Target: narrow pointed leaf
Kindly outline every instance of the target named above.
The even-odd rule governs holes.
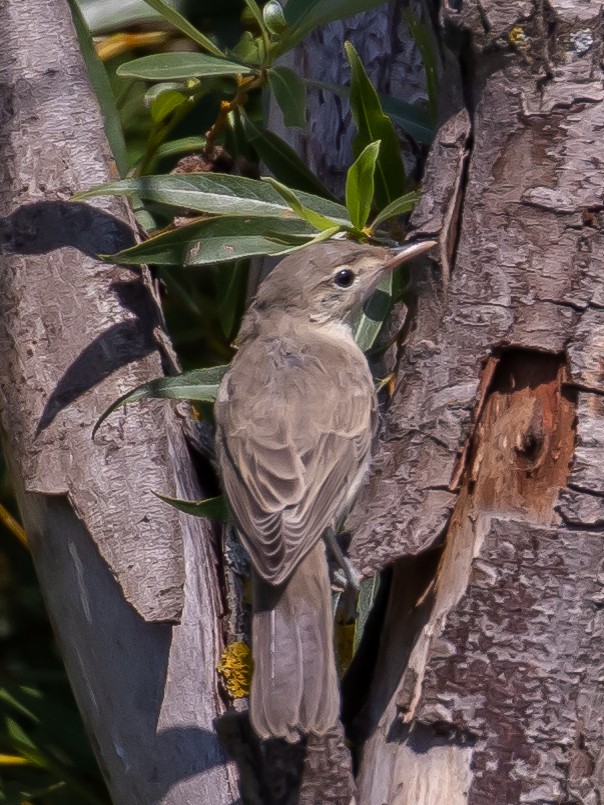
[[[430,110],[433,124],[436,123],[438,111],[437,60],[435,44],[428,28],[415,14],[408,9],[404,9],[403,15],[422,58],[424,69]]]
[[[240,120],[248,141],[259,157],[278,180],[298,190],[328,198],[332,198],[331,194],[320,181],[308,168],[293,149],[279,137],[273,133],[258,127],[243,113]]]
[[[432,123],[432,114],[426,109],[406,102],[388,95],[379,95],[383,110],[393,122],[408,134],[419,144],[430,145],[434,137],[434,127]]]
[[[390,272],[379,285],[367,302],[353,327],[353,333],[356,342],[363,351],[369,350],[373,345],[391,309],[392,303],[393,276]]]
[[[286,67],[275,67],[268,72],[269,85],[282,112],[285,125],[291,127],[306,128],[306,108],[307,100],[305,83],[294,71]]]
[[[90,81],[97,97],[103,117],[104,128],[111,151],[120,175],[125,175],[128,169],[128,162],[127,149],[117,108],[116,101],[105,67],[97,55],[90,33],[82,14],[82,10],[75,0],[68,0],[80,46]]]
[[[357,13],[370,10],[383,4],[384,0],[288,0],[284,10],[285,16],[288,26],[281,51],[290,48],[317,27],[333,20],[345,18]]]
[[[375,181],[375,200],[379,210],[400,196],[405,187],[405,173],[400,151],[400,147],[391,121],[383,111],[376,91],[368,77],[362,64],[352,44],[347,42],[345,46],[351,69],[351,82],[350,101],[353,118],[358,132],[353,144],[354,150],[357,155],[369,144],[381,140],[380,153],[376,164]]]
[[[277,190],[265,182],[249,178],[217,173],[199,173],[147,176],[109,183],[73,197],[76,201],[101,195],[128,195],[135,194],[146,200],[201,212],[219,215],[243,215],[292,218],[292,209]],[[351,224],[345,207],[330,200],[300,191],[294,191],[301,204],[320,215],[342,225]]]
[[[145,56],[122,64],[117,70],[117,74],[123,77],[130,77],[153,81],[167,81],[181,79],[216,76],[226,76],[247,75],[253,72],[252,68],[224,59],[200,53],[184,52],[174,52]]]
[[[301,219],[307,222],[316,229],[320,231],[328,230],[341,225],[342,220],[336,220],[327,217],[304,205],[299,196],[289,188],[271,177],[265,177],[264,181],[272,186],[289,206],[294,213]]]
[[[229,366],[224,366],[197,369],[175,376],[158,378],[141,385],[123,395],[108,407],[98,420],[93,429],[93,437],[100,426],[107,417],[118,408],[128,403],[148,399],[172,399],[194,401],[214,402],[221,381]]]
[[[219,496],[202,500],[194,501],[183,500],[163,495],[158,493],[153,493],[160,499],[182,512],[195,516],[222,522],[230,522],[232,518],[224,496]]]
[[[353,225],[360,230],[366,225],[370,212],[374,194],[374,177],[376,165],[379,154],[381,142],[377,141],[367,146],[358,157],[348,170],[347,175],[345,193],[346,203]]]
[[[219,57],[223,55],[221,51],[209,38],[199,31],[182,15],[167,3],[163,0],[145,0],[146,3],[158,12],[176,28],[198,44],[209,53]]]
[[[246,218],[242,216],[223,216],[216,218],[199,220],[186,226],[153,237],[136,246],[112,256],[110,260],[125,264],[139,264],[150,263],[158,265],[204,265],[231,261],[255,255],[278,254],[287,238],[294,236],[310,239],[314,234],[313,228],[305,222],[293,217],[289,220],[276,218]]]
[[[411,211],[419,199],[421,193],[417,192],[411,192],[396,199],[380,211],[371,224],[371,228],[374,229],[380,224],[394,217]]]

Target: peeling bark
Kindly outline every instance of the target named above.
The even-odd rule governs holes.
[[[458,58],[465,85],[464,107],[446,117],[428,162],[422,202],[413,217],[419,232],[432,234],[442,220],[441,283],[418,282],[418,307],[406,324],[408,334],[371,481],[353,515],[353,556],[366,575],[400,557],[434,556],[434,568],[418,573],[417,560],[403,559],[394,565],[390,599],[368,701],[354,728],[365,737],[358,782],[360,803],[426,805],[441,803],[599,803],[604,793],[602,670],[602,481],[602,198],[602,5],[594,3],[444,3],[439,20],[463,42]],[[450,94],[445,73],[442,95]]]

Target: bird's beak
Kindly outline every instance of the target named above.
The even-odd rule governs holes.
[[[386,270],[391,270],[408,261],[422,254],[437,245],[437,241],[431,240],[426,241],[421,241],[410,243],[393,252],[392,257],[386,261],[383,267]]]

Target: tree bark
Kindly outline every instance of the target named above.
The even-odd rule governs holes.
[[[206,522],[181,515],[155,498],[153,491],[193,498],[201,495],[177,414],[166,405],[134,406],[111,417],[92,441],[91,430],[98,417],[120,394],[158,375],[170,364],[151,283],[147,274],[102,263],[93,255],[114,252],[133,240],[125,206],[113,199],[90,206],[68,202],[73,193],[110,180],[111,159],[103,134],[102,119],[86,75],[67,4],[62,0],[5,0],[0,6],[0,93],[3,136],[0,140],[2,264],[0,275],[0,394],[2,441],[40,581],[74,692],[115,803],[228,803],[236,799],[233,772],[218,743],[212,722],[222,710],[215,667],[222,646],[219,561],[214,535]]]
[[[440,96],[456,97],[456,75],[464,79],[463,105],[445,118],[426,167],[423,198],[413,217],[414,236],[440,234],[440,284],[432,285],[430,272],[420,279],[416,309],[406,323],[407,337],[372,476],[354,513],[352,556],[366,574],[396,560],[369,700],[354,727],[365,739],[358,782],[360,803],[392,804],[599,802],[604,794],[604,762],[602,698],[602,493],[602,222],[602,4],[554,2],[547,3],[445,2],[440,10],[440,40],[458,41],[458,72],[443,72]]]

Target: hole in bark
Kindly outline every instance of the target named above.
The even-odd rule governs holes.
[[[541,522],[552,522],[553,509],[560,489],[565,486],[574,450],[575,434],[575,394],[566,386],[567,370],[565,356],[514,348],[502,352],[494,373],[471,441],[466,469],[466,488],[475,500],[473,505],[495,511],[511,508],[536,515]]]

